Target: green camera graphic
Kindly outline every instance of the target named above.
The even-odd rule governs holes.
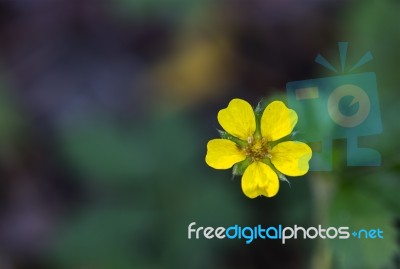
[[[332,140],[347,138],[347,166],[378,166],[381,162],[380,153],[374,149],[361,147],[358,143],[358,137],[378,134],[382,132],[382,126],[376,77],[374,72],[366,73],[344,75],[290,82],[287,85],[288,104],[299,114],[299,130],[304,136],[304,141],[320,143],[320,147],[314,151],[310,164],[310,170],[317,171],[332,171]],[[339,42],[342,72],[345,68],[345,62],[348,44],[347,42]],[[324,57],[318,55],[315,61],[338,74],[337,69],[330,64]],[[372,59],[371,53],[367,52],[349,71],[354,70]]]

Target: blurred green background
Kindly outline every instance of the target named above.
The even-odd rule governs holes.
[[[0,269],[107,269],[210,268],[231,269],[274,268],[351,269],[400,268],[399,222],[400,208],[399,100],[400,28],[400,2],[395,0],[354,1],[316,0],[299,1],[291,0],[191,0],[0,0]],[[319,52],[335,63],[338,41],[350,41],[349,61],[353,62],[370,49],[375,59],[357,71],[374,71],[377,76],[384,133],[361,140],[382,153],[382,167],[345,167],[345,140],[335,141],[333,172],[310,172],[304,177],[291,179],[291,187],[283,183],[277,197],[251,200],[242,195],[239,177],[232,178],[231,171],[216,171],[205,165],[206,144],[209,139],[217,137],[217,112],[236,96],[255,104],[262,98],[284,98],[286,82],[332,75],[312,61]],[[385,231],[383,240],[290,240],[284,245],[274,240],[257,240],[248,246],[242,240],[187,240],[187,227],[193,220],[201,226],[258,225],[348,226],[352,228],[380,228]]]

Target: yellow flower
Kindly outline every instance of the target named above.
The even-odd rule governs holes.
[[[234,165],[243,161],[248,165],[243,174],[241,184],[244,194],[250,198],[254,198],[261,195],[268,197],[275,196],[279,189],[279,179],[285,179],[284,175],[293,176],[301,176],[308,172],[309,168],[309,161],[312,155],[311,149],[307,144],[296,141],[287,141],[287,136],[291,134],[297,122],[298,117],[295,111],[287,108],[283,102],[279,101],[275,101],[269,104],[264,110],[260,119],[255,116],[253,109],[250,104],[243,100],[239,99],[233,99],[229,104],[227,108],[220,110],[218,114],[218,120],[223,129],[230,134],[229,139],[214,139],[209,141],[207,145],[207,154],[205,160],[208,165],[216,169],[229,169]]]

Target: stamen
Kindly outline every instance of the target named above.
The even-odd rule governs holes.
[[[244,149],[247,157],[252,157],[250,158],[254,161],[258,161],[262,160],[267,157],[271,159],[272,155],[269,153],[270,147],[267,142],[265,138],[249,136],[247,140],[248,144]]]

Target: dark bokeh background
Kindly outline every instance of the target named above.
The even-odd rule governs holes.
[[[400,44],[400,2],[395,0],[353,1],[319,0],[296,1],[292,0],[213,0],[0,0],[0,269],[79,269],[236,268],[241,269],[264,268],[400,268],[399,243],[400,181],[399,126],[398,119]],[[336,64],[338,41],[350,41],[349,61],[354,62],[369,49],[375,58],[357,71],[374,71],[377,75],[384,132],[364,141],[382,153],[382,167],[346,168],[343,161],[345,141],[336,141],[334,171],[330,173],[311,172],[305,177],[293,179],[291,188],[283,183],[277,197],[251,200],[242,195],[239,178],[232,179],[231,171],[216,171],[206,166],[204,159],[206,142],[217,135],[217,112],[234,97],[243,98],[254,104],[262,98],[284,98],[286,82],[332,75],[312,61],[321,52]],[[382,228],[386,234],[384,240],[292,240],[283,246],[279,241],[259,240],[248,246],[238,240],[187,240],[187,226],[192,220],[202,226],[255,225],[310,225],[347,226],[358,228]]]

